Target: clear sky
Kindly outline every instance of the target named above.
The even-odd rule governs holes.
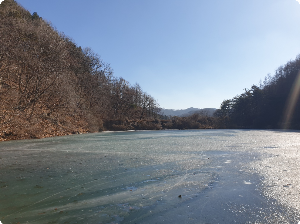
[[[214,107],[218,108],[223,100],[230,99],[263,80],[267,74],[273,75],[276,69],[280,66],[295,58],[300,52],[300,3],[296,0],[146,0],[15,0],[31,13],[36,12],[60,31],[71,37],[78,46],[89,47],[114,69],[114,76],[123,78],[133,84],[138,83],[144,91],[154,97],[163,108],[170,109],[184,109],[189,107],[202,108]]]

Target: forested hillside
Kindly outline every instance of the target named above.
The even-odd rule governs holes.
[[[144,92],[138,84],[132,85],[122,78],[114,76],[112,68],[89,48],[83,49],[67,36],[57,31],[49,22],[45,21],[36,13],[31,14],[13,0],[4,0],[0,5],[0,140],[49,137],[76,133],[95,132],[105,130],[152,129],[188,129],[211,128],[283,128],[300,129],[300,104],[299,100],[300,86],[300,56],[277,69],[274,76],[267,76],[260,86],[254,85],[243,93],[229,100],[224,100],[220,107],[213,116],[203,113],[198,113],[183,117],[171,117],[159,115],[160,107],[152,96]]]
[[[299,99],[300,87],[300,54],[296,59],[285,64],[285,65],[278,68],[273,76],[268,75],[260,86],[253,85],[250,89],[245,89],[245,92],[231,99],[223,101],[220,110],[216,111],[215,115],[221,118],[222,122],[221,126],[229,128],[273,128],[296,129],[300,129],[300,103]]]
[[[54,29],[50,23],[45,21],[36,13],[31,14],[12,0],[4,0],[0,6],[0,140],[27,138],[36,138],[74,133],[101,131],[106,129],[113,130],[140,129],[157,129],[161,128],[156,119],[159,107],[155,99],[143,91],[138,84],[132,85],[122,78],[118,78],[113,75],[113,71],[108,64],[104,62],[90,49],[83,49],[75,44],[70,38]]]

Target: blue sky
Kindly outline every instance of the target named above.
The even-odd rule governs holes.
[[[138,83],[144,91],[154,97],[163,108],[170,109],[184,109],[189,107],[202,108],[214,107],[218,108],[223,100],[232,98],[263,79],[268,74],[273,74],[278,67],[295,58],[300,52],[300,4],[295,0],[252,0],[248,1],[232,0],[97,0],[15,0],[31,13],[35,12],[53,25],[57,30],[72,38],[78,46],[89,47],[113,68],[115,77],[122,77],[132,84]]]

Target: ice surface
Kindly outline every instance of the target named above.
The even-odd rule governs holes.
[[[112,132],[20,141],[4,142],[0,144],[0,219],[4,224],[13,223],[159,223],[166,221],[170,223],[225,223],[240,222],[273,223],[277,221],[295,220],[297,215],[285,217],[285,208],[273,200],[263,196],[259,172],[253,172],[251,164],[270,157],[269,153],[259,150],[277,146],[276,140],[279,136],[298,135],[298,133],[263,131],[223,130],[198,130],[196,131],[152,131],[130,132]],[[291,147],[287,144],[281,147]]]

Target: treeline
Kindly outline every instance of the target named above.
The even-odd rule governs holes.
[[[245,92],[231,99],[223,101],[219,110],[216,111],[215,116],[219,117],[219,126],[229,128],[247,128],[270,129],[300,129],[300,103],[299,99],[300,87],[300,55],[294,60],[289,62],[283,66],[280,66],[276,71],[274,76],[268,75],[260,86],[253,85],[250,89],[245,89]]]
[[[92,132],[106,130],[147,129],[161,129],[161,124],[157,121],[159,109],[159,105],[153,97],[143,91],[138,84],[131,85],[124,79],[113,76],[113,71],[108,64],[102,61],[100,57],[90,49],[83,49],[62,33],[57,32],[50,23],[45,21],[36,13],[31,14],[13,0],[4,0],[0,6],[0,139],[37,138],[71,133]]]
[[[188,129],[213,129],[218,128],[219,120],[220,119],[206,114],[196,113],[193,114],[185,117],[179,117],[175,116],[165,120],[162,120],[162,128],[165,129],[177,129],[181,130]]]

